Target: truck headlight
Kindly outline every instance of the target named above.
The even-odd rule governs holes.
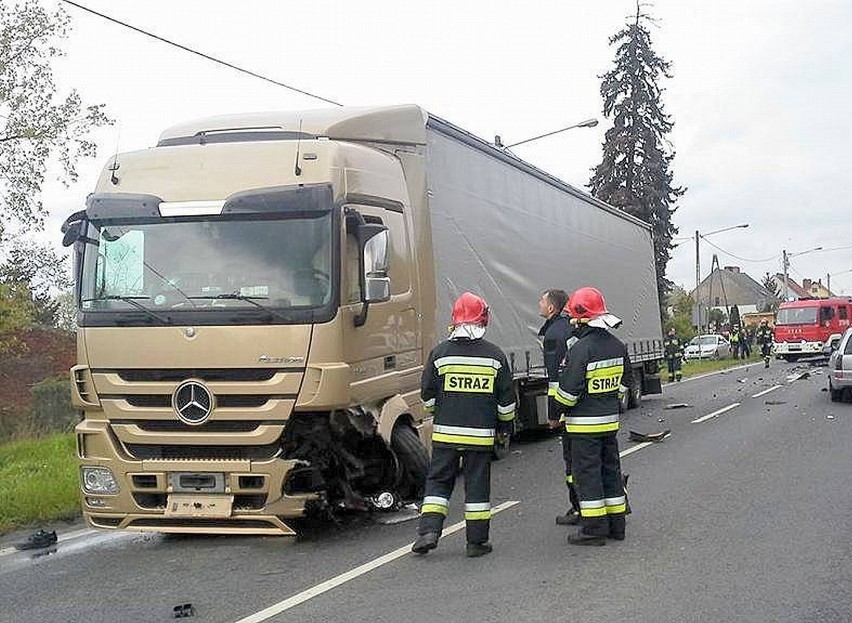
[[[118,493],[118,485],[113,474],[108,468],[100,467],[83,466],[81,469],[81,479],[83,488],[86,493],[101,494],[113,494]]]

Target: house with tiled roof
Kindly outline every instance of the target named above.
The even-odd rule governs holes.
[[[738,307],[740,314],[760,312],[769,304],[775,301],[775,297],[768,289],[735,266],[726,266],[722,268],[717,268],[699,284],[697,290],[699,302],[703,308],[719,309],[727,313],[727,309],[734,305]],[[693,289],[692,295],[694,300],[697,292]]]

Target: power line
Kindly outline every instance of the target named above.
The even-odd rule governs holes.
[[[152,33],[126,23],[69,0],[61,0],[64,2],[77,8],[157,40],[203,58],[214,62],[248,75],[318,100],[338,106],[342,106],[342,104],[326,98],[275,80],[198,51],[178,43],[169,40]]]
[[[720,251],[738,260],[746,262],[755,263],[763,263],[771,261],[780,257],[780,254],[777,254],[768,258],[762,259],[751,259],[742,257],[730,252],[726,250],[709,240],[703,236],[700,236],[703,240]]]

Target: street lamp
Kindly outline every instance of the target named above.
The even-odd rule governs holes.
[[[697,315],[697,326],[702,334],[703,325],[701,317],[701,308],[699,292],[700,278],[700,239],[716,234],[735,229],[746,228],[750,227],[748,223],[740,224],[719,229],[704,234],[700,234],[699,230],[695,230],[695,279],[696,281],[695,292]],[[710,301],[708,299],[708,316],[709,314]]]
[[[817,251],[820,251],[824,248],[820,246],[801,252],[789,253],[785,250],[782,250],[782,259],[784,278],[784,301],[787,301],[788,297],[788,278],[789,258],[802,255]]]
[[[852,272],[852,269],[849,269],[845,270],[829,274],[827,274],[827,281],[826,288],[829,292],[830,293],[831,291],[830,280],[832,276],[835,276]]]
[[[591,118],[576,124],[554,131],[520,141],[506,146],[502,145],[498,136],[495,140],[495,143],[498,147],[507,149],[543,138],[575,128],[586,127],[594,127],[598,124],[598,120],[594,118]]]

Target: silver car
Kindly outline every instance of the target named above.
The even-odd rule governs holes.
[[[686,360],[699,359],[719,359],[724,358],[730,354],[730,344],[722,335],[708,334],[694,337],[687,345],[684,352],[684,357]]]
[[[829,391],[831,400],[837,402],[843,399],[844,393],[848,393],[852,387],[852,326],[846,331],[841,339],[837,348],[832,351],[829,360],[828,368],[829,372]]]

